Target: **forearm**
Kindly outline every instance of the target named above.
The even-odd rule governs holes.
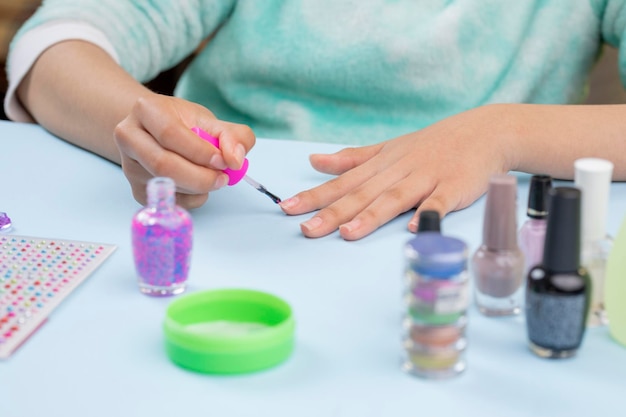
[[[45,51],[38,59],[17,89],[18,98],[37,122],[56,135],[70,142],[120,164],[120,156],[113,138],[114,127],[128,114],[139,97],[150,94],[150,91],[124,71],[108,54],[95,45],[81,41],[66,41],[54,45]]]
[[[511,169],[531,173],[544,173],[560,179],[574,179],[574,160],[584,157],[595,157],[610,160],[614,165],[613,180],[626,181],[626,105],[541,105],[505,104],[493,106],[496,112],[500,112],[502,126],[506,140],[511,140]]]

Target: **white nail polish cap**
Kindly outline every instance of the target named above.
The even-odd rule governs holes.
[[[575,161],[574,165],[575,169],[575,184],[582,192],[582,201],[581,205],[582,217],[582,243],[584,244],[600,240],[606,238],[606,222],[610,187],[613,169],[613,165],[610,161],[598,158],[583,158]]]

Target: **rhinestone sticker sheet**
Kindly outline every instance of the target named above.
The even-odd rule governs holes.
[[[6,359],[45,321],[52,311],[57,306],[105,260],[115,250],[116,246],[107,244],[11,235],[0,235],[0,359]]]

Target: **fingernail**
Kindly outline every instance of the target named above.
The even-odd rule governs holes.
[[[348,232],[348,233],[352,232],[357,229],[361,226],[361,221],[362,220],[356,219],[349,222],[340,226],[340,232]]]
[[[280,203],[279,204],[282,209],[290,209],[298,205],[299,203],[299,198],[297,197],[292,197],[285,200],[284,200]]]
[[[411,220],[408,225],[408,228],[410,232],[415,233],[417,232],[418,224],[416,220]]]
[[[216,154],[211,157],[209,162],[210,166],[216,169],[223,170],[227,168],[227,166],[223,158],[220,154]]]
[[[228,175],[224,174],[220,174],[216,180],[215,185],[216,189],[222,188],[222,187],[226,186],[229,180],[229,179]]]
[[[237,161],[240,166],[244,164],[243,163],[245,156],[245,149],[243,145],[239,144],[235,146],[234,154]]]
[[[316,216],[302,223],[301,222],[301,226],[307,230],[309,232],[314,230],[320,226],[323,222],[322,218],[317,216]]]

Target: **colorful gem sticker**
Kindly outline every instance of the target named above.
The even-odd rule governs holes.
[[[0,236],[0,359],[6,359],[44,322],[56,306],[93,272],[117,247],[113,245],[88,242],[9,235]]]

